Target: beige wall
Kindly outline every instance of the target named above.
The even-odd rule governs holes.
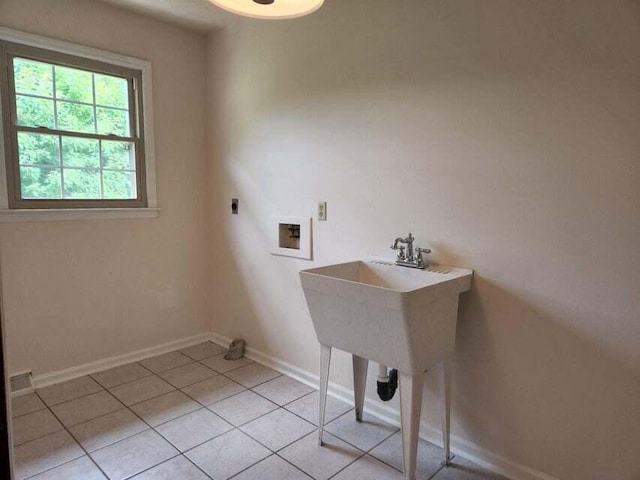
[[[316,14],[300,20],[270,23],[247,20],[210,37],[208,54],[211,219],[214,230],[214,331],[231,337],[244,336],[252,346],[305,369],[317,371],[318,348],[296,273],[302,268],[372,255],[388,255],[393,237],[413,231],[419,244],[433,248],[436,262],[475,268],[474,290],[462,298],[454,373],[454,434],[484,451],[561,479],[640,479],[640,294],[640,4],[636,1],[401,0],[332,0]],[[271,215],[314,215],[318,200],[328,200],[328,222],[314,224],[314,263],[269,255],[268,233]],[[437,427],[436,382],[429,372],[422,419]],[[350,386],[347,358],[339,354],[331,378]],[[229,215],[229,200],[240,197],[240,216]]]
[[[194,33],[97,2],[77,0],[17,0],[0,2],[0,25],[152,61],[155,117],[156,155],[160,217],[152,219],[0,225],[0,243],[10,372],[31,368],[38,375],[161,344],[207,331],[210,312],[207,287],[209,282],[205,192],[206,162],[204,136],[204,38]]]

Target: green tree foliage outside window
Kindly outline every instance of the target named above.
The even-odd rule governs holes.
[[[135,150],[133,141],[117,141],[117,137],[131,137],[128,81],[122,78],[20,58],[14,58],[13,66],[18,127],[42,127],[59,131],[55,133],[19,131],[17,137],[22,199],[135,199],[137,195]],[[109,136],[109,138],[82,138],[65,135],[64,131]]]

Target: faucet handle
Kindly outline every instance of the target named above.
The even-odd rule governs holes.
[[[431,253],[431,249],[417,247],[415,250],[416,252],[416,259],[419,266],[419,268],[424,268],[425,264],[422,254],[424,253],[426,254]]]

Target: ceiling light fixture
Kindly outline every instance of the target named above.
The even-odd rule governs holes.
[[[307,15],[314,12],[322,6],[324,0],[208,0],[213,4],[229,12],[240,15],[249,17],[265,19],[288,19]]]

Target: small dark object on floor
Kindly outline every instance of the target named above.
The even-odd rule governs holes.
[[[245,345],[246,343],[244,339],[235,339],[231,343],[227,352],[224,357],[227,360],[236,360],[242,358],[244,354]]]

